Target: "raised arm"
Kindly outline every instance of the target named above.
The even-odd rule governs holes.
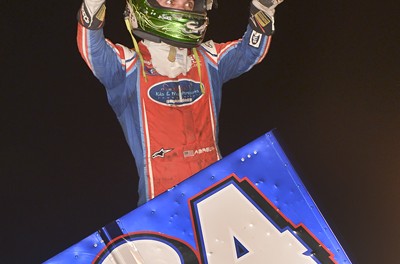
[[[126,69],[127,61],[129,61],[129,65],[134,64],[136,55],[133,51],[121,45],[115,45],[104,37],[103,30],[106,10],[105,1],[103,0],[84,0],[81,7],[78,12],[78,21],[77,44],[82,57],[93,73],[108,90],[112,89],[125,80],[126,76]]]
[[[215,54],[218,54],[218,58],[216,59],[219,75],[222,81],[225,82],[242,74],[250,70],[255,65],[262,61],[268,52],[271,36],[275,29],[274,22],[275,24],[274,15],[276,6],[284,0],[253,0],[250,7],[250,13],[249,24],[243,37],[238,40],[222,44],[215,44]]]

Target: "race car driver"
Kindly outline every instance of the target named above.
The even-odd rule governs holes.
[[[207,11],[217,4],[215,0],[126,0],[125,20],[134,44],[134,49],[114,43],[104,37],[103,30],[106,9],[105,0],[84,0],[78,14],[78,25],[77,42],[80,53],[93,73],[105,87],[109,102],[121,125],[127,142],[134,157],[139,175],[139,206],[213,163],[221,158],[218,146],[218,118],[221,102],[222,84],[248,71],[265,57],[274,31],[274,8],[284,0],[251,0],[249,24],[244,35],[241,39],[220,44],[209,41],[203,42],[208,23]],[[135,36],[142,40],[137,42]]]

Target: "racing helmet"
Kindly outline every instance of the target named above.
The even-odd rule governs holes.
[[[177,47],[188,48],[192,48],[200,45],[204,38],[208,24],[207,10],[211,10],[217,4],[216,0],[194,0],[194,7],[192,11],[169,8],[161,6],[156,0],[126,0],[127,3],[124,15],[128,25],[128,30],[132,30],[133,33],[140,38],[156,42],[163,42]]]

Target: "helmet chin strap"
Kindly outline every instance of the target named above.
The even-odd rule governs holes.
[[[176,47],[170,46],[170,49],[168,55],[168,59],[170,62],[174,62],[176,61],[177,49]]]

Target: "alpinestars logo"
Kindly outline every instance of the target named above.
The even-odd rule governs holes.
[[[193,156],[205,153],[207,153],[211,152],[215,150],[215,147],[211,146],[209,147],[202,148],[195,150],[187,150],[183,152],[183,154],[185,158],[189,157],[193,157]]]
[[[163,158],[166,156],[164,155],[172,151],[174,149],[167,149],[161,148],[160,150],[152,154],[152,158],[154,159],[155,158]]]

